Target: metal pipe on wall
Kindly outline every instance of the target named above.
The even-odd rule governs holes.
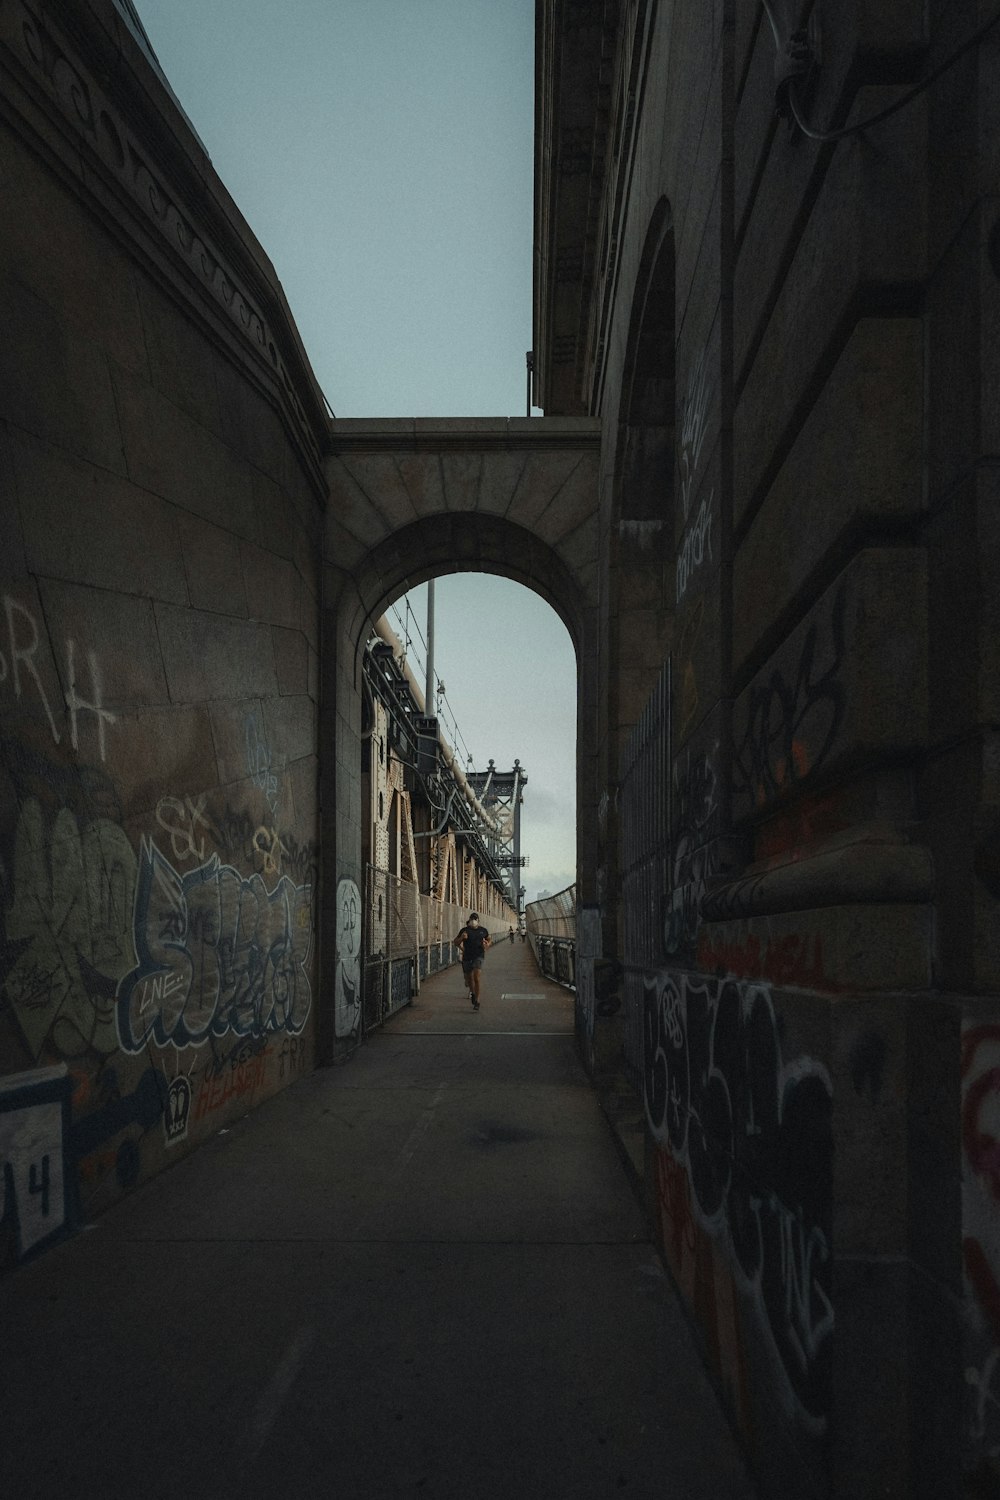
[[[425,686],[425,712],[431,712],[427,705],[433,705],[435,700],[434,679],[434,620],[435,598],[435,579],[430,579],[427,586],[427,623],[426,628],[427,650]]]

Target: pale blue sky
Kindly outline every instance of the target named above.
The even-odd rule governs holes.
[[[275,266],[318,381],[338,416],[522,416],[525,402],[525,352],[531,345],[534,0],[208,0],[137,0],[137,8],[161,65],[227,188]],[[521,760],[530,775],[523,811],[528,900],[541,888],[561,889],[575,877],[575,665],[568,633],[547,604],[510,581],[481,575],[453,575],[437,583],[438,669],[476,766]],[[496,662],[487,704],[467,670],[471,654]]]
[[[215,0],[138,0],[143,23],[160,63],[228,189],[276,267],[320,384],[337,415],[521,416],[525,402],[524,356],[531,343],[533,87],[533,0]]]

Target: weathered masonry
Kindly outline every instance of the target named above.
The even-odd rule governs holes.
[[[378,615],[408,586],[455,568],[494,568],[535,586],[560,609],[581,648],[595,619],[597,423],[590,420],[331,424],[272,270],[179,110],[125,0],[73,0],[57,7],[15,1],[0,8],[2,111],[0,526],[0,1133],[3,1263],[29,1256],[310,1068],[348,1053],[359,1041],[361,972],[382,965],[393,988],[392,942],[360,926],[384,820],[361,802],[405,790],[365,775],[363,658]],[[492,910],[483,882],[457,863],[441,890]]]
[[[648,1209],[766,1494],[936,1497],[997,1492],[1000,1232],[996,1143],[1000,966],[997,859],[1000,576],[998,569],[998,28],[990,6],[871,0],[854,3],[549,3],[538,5],[535,366],[545,412],[598,415],[602,425],[598,662],[600,829],[596,865],[582,858],[578,886],[598,983],[581,981],[581,1031],[598,1067],[622,1063],[646,1107]]]
[[[315,1065],[320,973],[317,942],[318,841],[319,553],[323,511],[324,409],[274,275],[130,26],[114,4],[21,5],[0,6],[0,278],[3,337],[0,358],[0,886],[0,1154],[4,1158],[3,1261],[26,1255],[218,1129],[226,1120]]]
[[[998,246],[996,68],[1000,31],[971,1],[538,0],[534,354],[539,420],[331,421],[273,273],[161,76],[126,0],[5,0],[0,6],[0,1011],[0,1249],[5,1264],[34,1252],[301,1074],[356,1045],[357,1007],[337,1006],[338,978],[362,951],[350,898],[365,882],[365,650],[376,617],[408,587],[448,570],[494,570],[538,590],[566,621],[579,661],[576,1005],[581,1046],[599,1086],[634,1090],[644,1115],[647,1207],[765,1496],[945,1499],[996,1492],[1000,1447],[999,911]]]

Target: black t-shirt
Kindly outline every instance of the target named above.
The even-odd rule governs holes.
[[[483,957],[486,942],[489,938],[489,933],[483,926],[471,927],[467,925],[461,930],[456,939],[456,944],[463,943],[462,960],[464,965]]]

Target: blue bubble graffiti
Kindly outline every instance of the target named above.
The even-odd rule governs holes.
[[[125,1052],[138,1053],[148,1040],[182,1047],[203,1041],[209,1035],[259,1036],[279,1032],[300,1033],[310,1013],[312,996],[306,964],[311,944],[311,885],[297,886],[284,875],[269,893],[259,873],[247,879],[214,855],[197,869],[180,875],[150,839],[143,839],[135,889],[134,936],[137,964],[118,985],[117,1021],[121,1047]]]

